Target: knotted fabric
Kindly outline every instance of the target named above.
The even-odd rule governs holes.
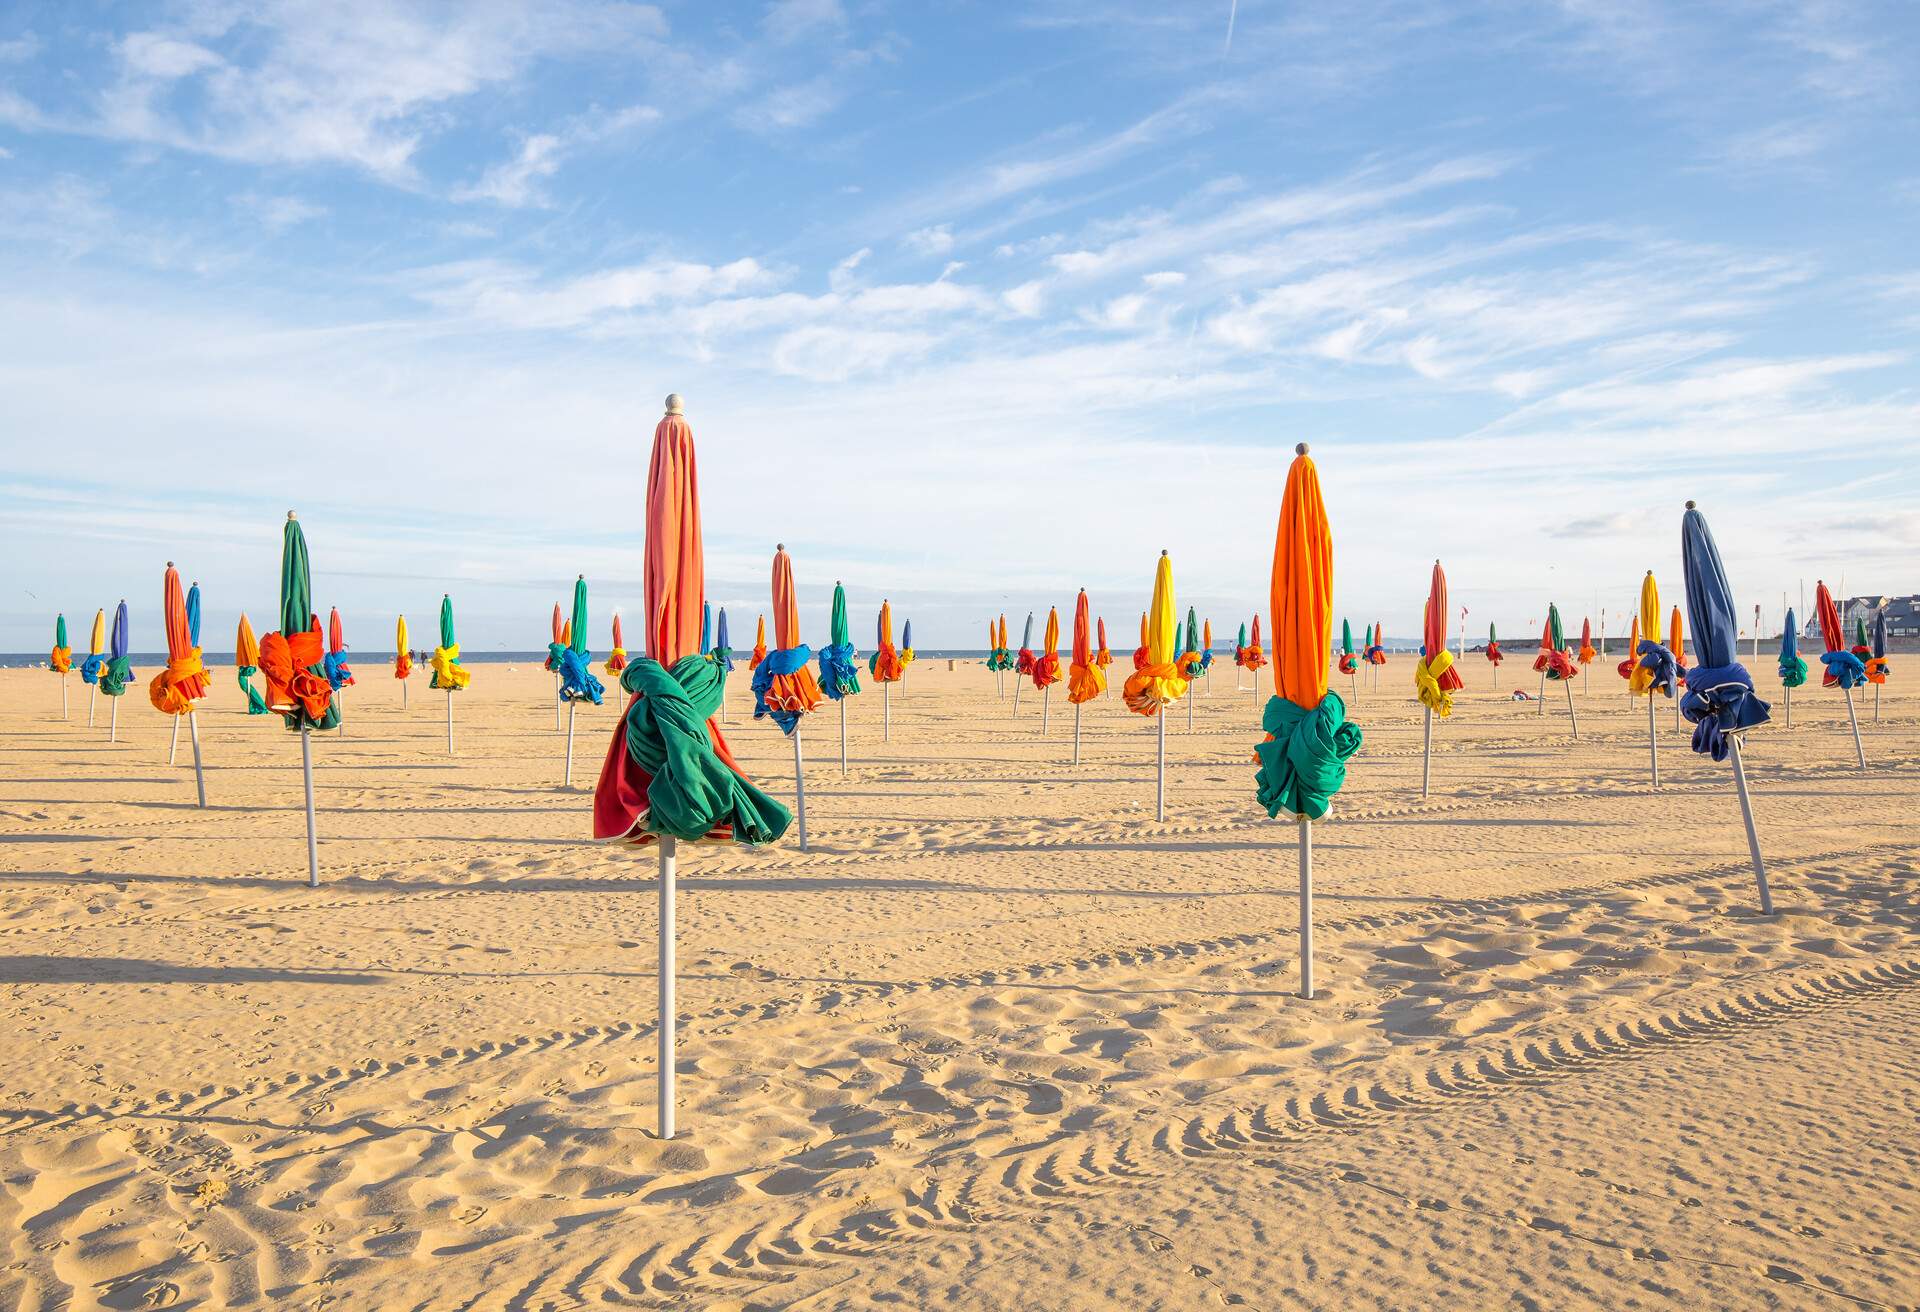
[[[403,680],[411,676],[412,662],[410,651],[403,649],[396,653],[394,669],[394,678]]]
[[[825,644],[819,651],[820,687],[827,697],[834,700],[859,693],[855,645],[850,641],[843,644]]]
[[[1068,671],[1068,699],[1071,704],[1081,704],[1104,693],[1107,685],[1106,677],[1096,657],[1093,662],[1084,664],[1076,662],[1071,664]]]
[[[619,675],[626,667],[628,663],[627,651],[623,648],[615,647],[610,652],[604,666],[605,672],[611,675]]]
[[[1808,679],[1809,667],[1805,660],[1796,655],[1790,659],[1782,657],[1778,667],[1780,680],[1784,687],[1791,688],[1803,686]]]
[[[125,657],[109,657],[100,669],[98,681],[101,692],[109,696],[119,696],[124,694],[127,684],[132,681],[133,673],[129,659]]]
[[[260,640],[260,669],[267,683],[267,708],[281,715],[288,729],[331,729],[339,725],[338,709],[332,705],[332,689],[324,674],[324,642],[317,628],[286,635],[273,631]]]
[[[818,706],[822,696],[821,690],[808,664],[813,654],[811,648],[803,643],[794,647],[769,651],[755,669],[751,683],[755,699],[754,718],[771,717],[784,734],[792,735],[801,717]]]
[[[256,673],[259,667],[252,665],[239,665],[237,669],[237,679],[239,686],[247,698],[247,714],[252,715],[260,715],[269,713],[269,708],[263,695],[250,683],[250,677]]]
[[[1145,716],[1154,716],[1188,691],[1189,681],[1179,670],[1176,663],[1154,664],[1148,661],[1145,647],[1135,654],[1136,672],[1123,684],[1123,699],[1129,710]]]
[[[1346,652],[1339,656],[1337,664],[1338,672],[1344,674],[1357,675],[1358,661],[1354,653]]]
[[[1581,666],[1585,666],[1593,662],[1600,653],[1588,642],[1584,641],[1578,652],[1578,661]]]
[[[87,656],[82,663],[81,672],[83,680],[87,685],[94,685],[98,683],[106,659],[101,653],[92,653]]]
[[[64,675],[70,671],[72,663],[71,659],[72,655],[70,647],[55,647],[51,649],[49,665],[51,672]]]
[[[1497,641],[1491,641],[1487,644],[1486,653],[1486,659],[1496,667],[1503,661],[1504,655]]]
[[[1882,685],[1887,682],[1890,671],[1890,663],[1883,657],[1874,657],[1870,655],[1863,661],[1865,676],[1868,682],[1877,685]]]
[[[1735,663],[1724,667],[1695,666],[1690,672],[1686,692],[1681,698],[1680,713],[1696,726],[1691,745],[1695,752],[1709,755],[1716,761],[1724,761],[1736,736],[1770,719],[1770,706],[1756,695],[1750,675],[1742,665]]]
[[[1035,657],[1033,652],[1030,648],[1024,647],[1019,650],[1014,666],[1017,673],[1027,675],[1031,674]]]
[[[1375,644],[1366,649],[1365,655],[1368,663],[1376,665],[1384,665],[1386,661],[1386,655],[1383,645]]]
[[[1258,641],[1252,641],[1243,649],[1241,665],[1250,671],[1256,672],[1265,666],[1266,662],[1262,646]]]
[[[1556,649],[1543,649],[1538,654],[1532,668],[1537,672],[1543,672],[1549,680],[1563,681],[1575,678],[1578,672],[1574,663],[1567,653]]]
[[[882,684],[898,681],[901,675],[903,664],[898,649],[889,643],[879,646],[869,659],[869,670],[874,679]]]
[[[550,644],[549,658],[553,667],[560,675],[560,697],[567,702],[586,700],[595,705],[602,704],[604,686],[591,671],[587,654],[575,651],[569,644]]]
[[[1453,704],[1453,689],[1458,686],[1457,679],[1450,684],[1446,677],[1452,670],[1453,657],[1450,651],[1443,648],[1431,658],[1423,657],[1416,661],[1414,675],[1417,694],[1421,703],[1435,714],[1444,718],[1450,715]]]
[[[1112,664],[1114,659],[1110,650],[1104,646],[1100,646],[1094,656],[1093,664],[1102,669]]]
[[[1850,690],[1865,681],[1866,673],[1864,662],[1849,650],[1823,652],[1820,658],[1826,668],[1822,682],[1823,687],[1839,687],[1844,690]]]
[[[1271,696],[1262,715],[1267,738],[1254,748],[1258,764],[1257,799],[1271,818],[1285,812],[1292,818],[1320,819],[1329,812],[1333,795],[1344,785],[1346,761],[1358,751],[1362,741],[1361,728],[1347,719],[1345,703],[1337,693],[1329,691],[1314,710],[1307,710],[1280,696]]]
[[[450,645],[436,647],[429,663],[431,671],[430,688],[449,691],[465,690],[471,683],[471,673],[460,664],[460,647],[458,642]]]
[[[1058,654],[1049,650],[1036,656],[1031,673],[1031,678],[1036,689],[1045,689],[1061,679],[1061,663]]]
[[[1630,691],[1635,695],[1651,695],[1656,689],[1669,697],[1676,696],[1679,673],[1678,665],[1671,650],[1663,644],[1643,638],[1638,645],[1639,660],[1631,674],[1629,681]]]
[[[1013,668],[1013,660],[1009,649],[1003,646],[996,646],[990,650],[987,661],[987,668],[992,671],[1002,671]]]
[[[694,653],[666,668],[646,656],[634,657],[622,671],[621,687],[633,696],[612,739],[594,800],[595,838],[647,842],[664,834],[684,841],[715,840],[764,844],[777,840],[792,822],[789,810],[754,785],[739,769],[711,720],[721,705],[725,671],[705,654]]]
[[[165,714],[178,715],[192,712],[194,702],[205,697],[209,689],[209,679],[205,672],[201,649],[196,647],[178,660],[169,659],[164,669],[148,682],[150,700],[155,709]]]
[[[323,670],[331,688],[336,691],[345,686],[351,686],[356,682],[347,662],[347,653],[343,650],[326,653],[323,662]]]

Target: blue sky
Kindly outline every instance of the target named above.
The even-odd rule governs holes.
[[[1569,615],[1625,612],[1647,567],[1677,596],[1680,505],[1702,501],[1742,596],[1768,607],[1821,575],[1852,592],[1920,589],[1920,113],[1920,11],[1910,4],[1362,3],[600,3],[48,3],[0,15],[0,650],[41,648],[56,607],[77,624],[126,595],[149,645],[167,558],[205,585],[210,636],[272,612],[280,518],[293,505],[310,529],[320,603],[341,605],[363,648],[384,647],[395,609],[424,629],[442,590],[454,592],[470,648],[531,647],[576,572],[587,571],[597,613],[639,603],[641,488],[662,395],[683,392],[699,443],[712,596],[736,612],[762,608],[773,542],[792,548],[813,637],[836,577],[866,614],[888,594],[923,646],[976,645],[984,615],[1068,605],[1081,585],[1124,636],[1167,546],[1180,592],[1227,631],[1263,600],[1275,515],[1293,442],[1313,443],[1334,522],[1340,612],[1412,635],[1436,554],[1477,637],[1491,618],[1511,641],[1555,599]]]

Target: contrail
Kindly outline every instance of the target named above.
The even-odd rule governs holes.
[[[1222,54],[1230,53],[1232,39],[1237,11],[1237,0],[1230,0],[1230,6],[1229,21],[1227,29],[1225,47]]]

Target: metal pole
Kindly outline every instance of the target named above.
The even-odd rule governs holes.
[[[1537,700],[1540,704],[1537,708],[1537,715],[1544,716],[1544,684],[1546,680],[1544,669],[1541,673],[1539,691]]]
[[[1433,715],[1431,707],[1424,707],[1424,730],[1422,784],[1422,798],[1426,799],[1430,792],[1431,738]]]
[[[1043,690],[1043,704],[1042,737],[1047,735],[1050,713],[1050,685]]]
[[[659,893],[660,897],[658,952],[659,1012],[657,1029],[658,1101],[658,1136],[664,1140],[673,1138],[675,1133],[675,1043],[677,1023],[675,995],[676,972],[675,949],[675,886],[677,871],[677,839],[664,835],[659,841]]]
[[[1866,765],[1851,688],[1844,689],[1849,717],[1859,768],[1865,771]]]
[[[446,739],[448,756],[453,756],[453,723],[451,691],[450,687],[446,693]]]
[[[318,875],[316,827],[312,767],[310,747],[311,731],[304,725],[301,729],[302,762],[309,865],[309,885],[316,888],[319,884]]]
[[[1193,728],[1193,707],[1194,697],[1190,695],[1186,700],[1187,708],[1187,728],[1190,734]]]
[[[1020,675],[1016,670],[1014,678],[1014,688],[1012,717],[1017,719],[1018,709],[1022,680]]]
[[[61,682],[62,698],[62,721],[68,719],[68,676],[63,673]]]
[[[567,725],[566,759],[564,777],[564,787],[571,789],[572,761],[572,751],[574,740],[574,730],[575,704],[570,702],[568,706]]]
[[[95,702],[98,690],[96,685],[89,685],[89,692],[88,725],[89,729],[94,727]]]
[[[883,742],[890,742],[890,695],[891,683],[883,684]]]
[[[336,730],[343,738],[345,721],[344,710],[344,687],[335,691],[335,698],[339,714]]]
[[[1652,784],[1656,789],[1659,785],[1657,742],[1653,690],[1648,688],[1648,715],[1650,756]]]
[[[840,772],[843,780],[847,773],[847,709],[846,698],[844,694],[839,700],[840,758]]]
[[[556,670],[555,677],[555,697],[554,701],[556,718],[555,727],[558,733],[561,729],[561,676]]]
[[[408,698],[408,682],[404,679],[401,680],[402,698],[402,705],[403,713],[406,711]]]
[[[793,742],[796,780],[797,814],[799,833],[799,848],[802,853],[808,851],[803,766],[800,726],[797,722],[791,736]]]
[[[200,746],[197,730],[197,719],[194,713],[190,711],[187,716],[189,723],[191,743],[193,752],[198,804],[203,809],[207,806]]]
[[[1301,816],[1298,823],[1300,942],[1301,961],[1300,974],[1301,983],[1300,998],[1310,1000],[1314,997],[1313,965],[1312,864],[1311,821]]]
[[[1164,794],[1165,754],[1165,708],[1163,705],[1156,714],[1158,741],[1158,749],[1156,779],[1156,820],[1161,822],[1165,821]]]
[[[173,722],[170,743],[168,763],[170,767],[176,763],[179,721],[181,717],[177,714],[172,717]]]
[[[1572,737],[1577,741],[1579,737],[1578,722],[1570,681],[1566,681],[1565,686],[1570,716],[1572,723]]]
[[[1080,757],[1081,704],[1075,702],[1074,711],[1073,765],[1078,766]]]
[[[1791,730],[1791,686],[1784,686],[1784,729]]]
[[[110,722],[110,743],[117,742],[117,711],[120,698],[116,697],[112,699]]]
[[[1755,825],[1748,786],[1744,771],[1740,740],[1736,736],[1732,742],[1732,760],[1735,783],[1757,882],[1761,910],[1763,915],[1772,916],[1773,910],[1770,889]]]

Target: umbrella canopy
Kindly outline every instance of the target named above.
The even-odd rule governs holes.
[[[189,646],[199,647],[202,613],[201,593],[198,583],[194,581],[189,588],[185,600],[185,608],[188,626]]]
[[[1003,612],[998,619],[997,629],[993,621],[989,621],[989,652],[987,662],[988,670],[999,671],[1013,668],[1013,660],[1008,644],[1008,634],[1005,616]]]
[[[1635,650],[1639,657],[1628,681],[1632,694],[1651,696],[1656,689],[1668,696],[1676,695],[1679,669],[1670,648],[1659,641],[1661,617],[1657,583],[1650,569],[1643,578],[1637,622],[1639,637]]]
[[[624,646],[621,616],[616,612],[612,619],[612,629],[611,646],[608,659],[605,664],[605,673],[618,676],[627,665],[627,653]]]
[[[346,660],[348,646],[344,638],[344,630],[340,614],[337,608],[331,608],[328,625],[328,645],[323,667],[330,686],[336,691],[345,686],[353,685],[355,680]]]
[[[236,667],[237,681],[247,700],[247,714],[252,715],[268,714],[269,710],[265,697],[252,684],[250,679],[257,671],[261,659],[259,645],[245,612],[240,615],[236,636]]]
[[[565,620],[560,603],[556,602],[552,609],[549,653],[543,667],[551,672],[557,669],[555,651],[565,642]]]
[[[1486,646],[1486,658],[1497,668],[1505,656],[1499,646],[1495,624],[1489,623],[1489,634]]]
[[[1337,667],[1340,674],[1357,675],[1358,662],[1353,644],[1350,622],[1343,617],[1342,624],[1341,651]]]
[[[588,623],[588,592],[583,573],[577,576],[573,592],[571,611],[563,627],[561,640],[550,645],[548,662],[560,675],[560,697],[567,702],[588,701],[596,706],[603,703],[604,686],[591,670],[589,649],[585,635]]]
[[[756,626],[756,638],[749,665],[750,669],[756,668],[765,658],[767,651],[765,623],[765,615],[758,615]]]
[[[876,624],[876,649],[869,659],[869,671],[878,682],[885,683],[896,681],[900,678],[902,663],[898,650],[894,645],[890,602],[883,600]]]
[[[1453,701],[1452,693],[1464,686],[1445,645],[1448,601],[1446,579],[1440,562],[1436,560],[1432,571],[1423,627],[1423,651],[1415,669],[1415,684],[1419,700],[1434,713],[1443,717],[1450,715]]]
[[[900,654],[903,665],[912,663],[915,658],[915,651],[912,639],[911,620],[903,620],[900,648]]]
[[[842,584],[836,580],[831,609],[829,642],[820,648],[819,659],[821,688],[829,698],[837,700],[860,691],[854,645],[851,641],[847,601]]]
[[[1151,604],[1143,619],[1142,652],[1136,654],[1137,670],[1124,682],[1123,697],[1129,709],[1141,715],[1153,716],[1186,693],[1189,682],[1176,665],[1178,628],[1171,561],[1164,549],[1156,565]]]
[[[1673,653],[1676,665],[1680,672],[1679,676],[1681,683],[1685,682],[1686,657],[1684,638],[1684,627],[1681,609],[1676,605],[1671,610],[1668,631],[1668,647]]]
[[[456,634],[453,608],[449,595],[443,594],[439,615],[439,643],[430,660],[431,674],[430,687],[451,692],[463,690],[471,683],[471,674],[460,662],[460,649]]]
[[[1096,647],[1094,655],[1094,664],[1102,668],[1104,681],[1104,668],[1112,663],[1112,657],[1109,647],[1104,622],[1104,617],[1097,617],[1096,622]]]
[[[1255,614],[1252,619],[1250,635],[1245,653],[1244,665],[1248,670],[1256,673],[1268,663],[1263,648],[1261,622],[1259,615]]]
[[[1096,658],[1089,603],[1086,591],[1081,589],[1076,598],[1070,663],[1068,673],[1068,701],[1079,705],[1105,692],[1106,684],[1104,672]],[[1104,622],[1100,626],[1100,645],[1104,648]]]
[[[1748,671],[1737,660],[1738,625],[1732,592],[1716,545],[1703,514],[1689,501],[1682,525],[1681,545],[1686,601],[1699,652],[1699,662],[1689,672],[1680,713],[1696,725],[1692,744],[1695,751],[1722,761],[1728,755],[1733,739],[1769,720],[1769,705],[1758,698]]]
[[[118,605],[112,626],[105,660],[98,672],[99,690],[109,696],[123,695],[133,675],[128,656],[128,611],[124,598]]]
[[[733,667],[727,615],[724,607],[718,611],[717,629],[715,644],[708,654],[723,667],[723,673],[730,673]]]
[[[312,608],[312,587],[308,548],[303,529],[291,511],[283,526],[279,610],[280,627],[259,640],[259,668],[267,685],[265,699],[270,710],[280,715],[288,730],[332,729],[339,724],[339,712],[332,700],[332,687],[327,678],[325,642]]]
[[[89,654],[83,662],[81,671],[84,682],[91,685],[97,683],[105,663],[106,639],[107,629],[104,609],[98,610],[90,632]]]
[[[800,639],[800,622],[790,558],[781,544],[775,552],[772,570],[772,604],[775,622],[775,647],[757,667],[751,684],[755,695],[755,718],[771,716],[782,732],[791,735],[798,726],[801,717],[816,708],[823,693],[807,664],[813,653]]]
[[[1238,626],[1233,651],[1233,658],[1236,666],[1243,666],[1248,636],[1247,625],[1243,623]]]
[[[1790,688],[1803,686],[1809,673],[1806,661],[1797,655],[1797,637],[1795,612],[1789,608],[1785,614],[1778,661],[1778,672],[1783,686]]]
[[[1032,677],[1035,687],[1043,690],[1061,678],[1061,671],[1058,653],[1060,627],[1056,608],[1050,608],[1044,632],[1043,649],[1037,654],[1033,663]]]
[[[1347,719],[1345,702],[1327,687],[1327,656],[1331,645],[1333,566],[1332,541],[1316,469],[1302,443],[1291,466],[1281,504],[1270,578],[1270,601],[1274,638],[1274,696],[1269,699],[1261,721],[1267,737],[1256,747],[1258,800],[1271,817],[1283,813],[1310,821],[1329,812],[1333,795],[1344,785],[1345,763],[1361,746],[1361,730]]]
[[[739,769],[712,717],[720,710],[726,672],[697,648],[704,588],[704,561],[693,438],[675,395],[655,429],[646,500],[644,583],[646,657],[628,662],[620,684],[632,697],[610,742],[595,794],[592,823],[596,839],[646,842],[662,835],[688,840],[707,838],[762,843],[777,839],[791,820],[786,809],[752,784]]]
[[[1384,664],[1386,659],[1383,643],[1383,627],[1379,621],[1374,622],[1364,655],[1368,662],[1377,665]]]
[[[1596,657],[1598,653],[1592,644],[1590,620],[1583,618],[1581,638],[1581,643],[1578,654],[1579,663],[1583,666],[1590,664]]]
[[[1013,668],[1020,674],[1031,675],[1033,669],[1034,655],[1032,648],[1033,613],[1029,611],[1024,625],[1021,643]]]
[[[712,610],[710,603],[703,601],[701,615],[701,631],[698,649],[703,654],[711,651],[711,632]]]
[[[1149,663],[1148,630],[1148,619],[1147,612],[1143,611],[1140,618],[1139,633],[1139,644],[1134,654],[1134,664],[1136,671],[1144,668]]]
[[[1556,605],[1550,603],[1548,617],[1543,627],[1540,650],[1533,667],[1536,671],[1544,673],[1549,680],[1562,681],[1573,677],[1578,672],[1566,651],[1561,619]]]
[[[69,644],[66,620],[63,613],[57,615],[54,642],[50,654],[49,669],[56,673],[65,674],[71,669],[71,649]]]
[[[1190,606],[1186,620],[1184,636],[1179,642],[1179,660],[1182,674],[1190,680],[1197,676],[1201,669],[1201,638],[1195,609]]]
[[[407,626],[404,613],[396,616],[394,678],[405,679],[411,676],[412,659],[409,647]]]
[[[1846,649],[1843,628],[1834,599],[1823,581],[1818,581],[1816,589],[1816,610],[1825,649],[1821,656],[1825,669],[1821,686],[1850,689],[1862,683],[1866,677],[1864,662],[1854,653]]]
[[[1864,656],[1870,654],[1870,649],[1867,628],[1864,616],[1856,616],[1855,633],[1855,640],[1852,650],[1858,655]]]
[[[1876,684],[1884,684],[1891,670],[1887,658],[1888,631],[1885,609],[1880,609],[1876,614],[1872,634],[1871,653],[1865,664],[1869,681]]]
[[[163,614],[168,656],[164,669],[148,681],[149,699],[156,710],[169,715],[187,714],[193,710],[194,703],[208,695],[209,681],[204,669],[201,650],[192,641],[192,625],[177,571],[170,561],[163,577]]]

